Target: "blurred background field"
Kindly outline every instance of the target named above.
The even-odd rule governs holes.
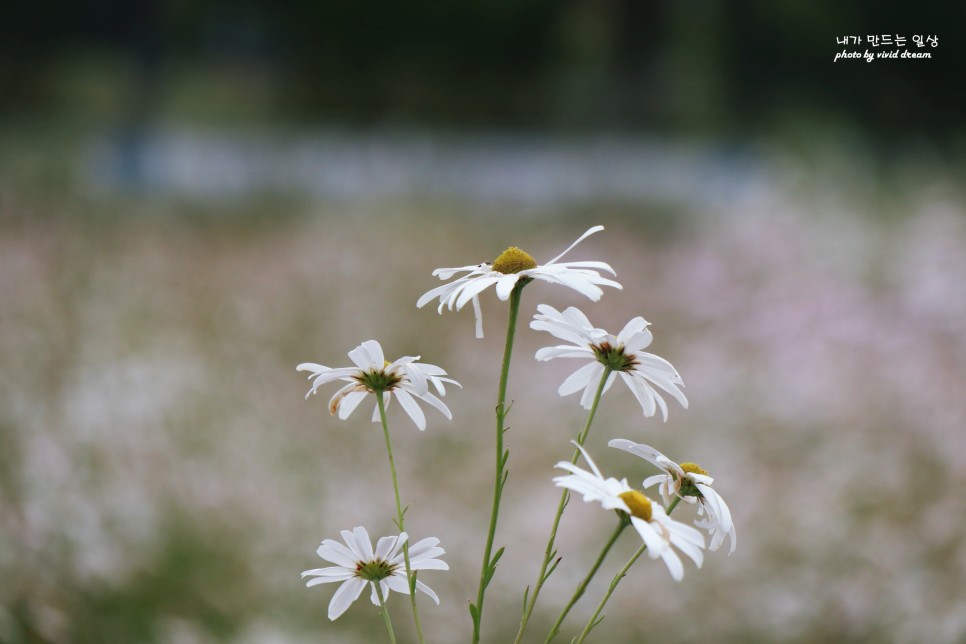
[[[604,445],[613,436],[637,440],[708,468],[737,520],[738,551],[714,553],[676,585],[661,564],[643,560],[622,582],[596,635],[598,641],[966,642],[966,498],[966,247],[962,43],[942,30],[963,22],[962,8],[928,1],[907,9],[796,8],[760,3],[528,3],[455,6],[330,3],[275,9],[266,4],[109,3],[97,9],[64,4],[47,16],[24,4],[0,28],[6,55],[0,68],[0,521],[0,642],[379,642],[385,635],[375,610],[364,600],[333,624],[324,616],[333,588],[305,589],[297,574],[318,565],[317,542],[356,525],[391,534],[392,497],[380,432],[359,412],[346,423],[328,416],[326,391],[307,402],[299,361],[347,365],[346,353],[364,339],[378,338],[390,356],[420,354],[464,384],[447,395],[453,423],[432,412],[422,435],[397,408],[390,414],[410,533],[441,538],[452,571],[424,576],[443,601],[422,611],[432,642],[467,640],[491,495],[492,415],[506,310],[491,293],[483,298],[486,339],[474,340],[472,314],[415,309],[416,298],[437,284],[432,269],[491,260],[510,244],[549,260],[592,224],[607,227],[575,250],[573,259],[605,259],[625,286],[596,304],[537,282],[523,293],[523,320],[541,303],[580,306],[596,324],[615,331],[636,314],[652,322],[654,352],[670,360],[684,377],[690,409],[671,406],[669,421],[645,419],[628,391],[609,391],[588,444],[604,471],[637,482],[654,471]],[[584,418],[576,400],[555,395],[570,365],[534,362],[533,351],[554,341],[522,326],[510,380],[510,475],[497,543],[509,545],[487,598],[486,642],[513,640],[524,586],[533,582],[558,495],[550,480]],[[530,624],[534,639],[545,632],[612,527],[599,508],[574,502],[564,519],[559,547],[564,558]],[[837,36],[887,30],[940,35],[932,60],[832,63]],[[611,574],[636,545],[626,537],[561,634],[566,639],[586,620]],[[391,602],[401,641],[413,640],[399,596]]]

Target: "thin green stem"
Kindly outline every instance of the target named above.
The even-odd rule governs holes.
[[[615,575],[604,596],[599,603],[590,619],[581,633],[575,641],[575,644],[579,644],[583,642],[587,636],[597,623],[598,618],[608,600],[616,589],[618,585],[630,568],[644,552],[647,548],[646,544],[643,544],[631,557],[622,569]],[[670,514],[680,501],[680,497],[676,497],[666,511],[669,516]]]
[[[590,571],[583,581],[579,584],[573,596],[562,612],[553,626],[545,641],[545,644],[550,642],[555,635],[559,632],[560,626],[573,606],[585,592],[586,588],[602,564],[607,554],[622,532],[630,523],[628,515],[621,515],[618,527],[605,545]]]
[[[469,607],[473,621],[473,644],[479,643],[484,598],[486,589],[495,571],[496,564],[503,552],[502,547],[494,557],[492,553],[502,493],[508,473],[506,466],[508,454],[504,449],[504,439],[506,410],[506,392],[517,319],[521,300],[522,289],[531,280],[523,279],[517,283],[510,295],[510,310],[496,408],[496,462],[493,500],[490,520],[484,552],[476,604]]]
[[[396,640],[388,611],[382,591],[381,586],[379,582],[371,582],[374,587],[384,619],[387,628],[390,644],[396,644]]]
[[[525,606],[519,629],[514,644],[520,643],[542,587],[553,571],[547,572],[550,565],[556,554],[554,549],[555,539],[561,518],[569,499],[569,490],[563,489],[553,522],[550,535],[537,579],[532,592]],[[583,446],[595,416],[599,402],[601,398],[608,379],[612,372],[611,367],[605,367],[590,410],[585,425],[578,435],[576,441],[578,445]],[[575,465],[580,455],[580,450],[576,449],[570,463]]]
[[[386,446],[391,472],[397,515],[397,525],[401,533],[405,531],[404,522],[405,511],[402,507],[395,465],[392,450],[384,399],[384,392],[378,391],[376,395]],[[424,643],[424,639],[417,607],[415,588],[417,579],[411,569],[409,554],[409,541],[407,540],[403,546],[404,561],[410,592],[410,598],[415,625],[419,642]]]

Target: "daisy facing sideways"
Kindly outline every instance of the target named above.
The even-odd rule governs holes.
[[[723,498],[711,487],[713,480],[704,469],[694,463],[687,462],[679,464],[672,461],[656,449],[644,444],[635,443],[625,439],[615,439],[608,442],[609,446],[629,452],[643,458],[665,472],[664,474],[651,476],[645,479],[642,484],[645,489],[657,483],[664,502],[668,503],[671,496],[676,496],[689,503],[698,503],[698,513],[702,518],[695,521],[695,525],[709,531],[711,541],[708,549],[713,551],[718,549],[722,544],[726,535],[730,538],[730,548],[729,555],[736,550],[736,532],[729,509]]]
[[[603,391],[607,391],[617,376],[622,379],[641,405],[645,416],[653,416],[659,407],[666,422],[668,411],[667,406],[658,389],[668,393],[686,409],[689,403],[682,391],[683,381],[675,369],[667,360],[641,350],[650,345],[653,336],[647,328],[649,323],[640,316],[630,320],[616,337],[592,325],[586,316],[576,307],[569,307],[561,313],[551,306],[541,304],[529,327],[535,330],[545,331],[571,344],[542,348],[534,354],[538,361],[547,361],[557,358],[575,358],[592,360],[568,377],[559,387],[558,392],[562,397],[583,390],[581,405],[590,410],[605,369],[612,370]]]
[[[593,471],[589,472],[566,461],[559,462],[556,466],[571,473],[553,478],[555,485],[571,490],[582,495],[585,502],[595,501],[600,502],[603,508],[616,510],[629,516],[629,521],[647,546],[647,553],[652,560],[661,557],[675,581],[680,581],[684,575],[683,565],[674,547],[686,554],[700,569],[703,559],[704,537],[698,530],[670,518],[663,507],[653,502],[641,492],[632,489],[627,483],[626,479],[604,478],[594,462],[583,448],[574,442]]]
[[[420,430],[424,430],[426,426],[425,415],[414,399],[418,398],[431,405],[451,420],[452,414],[446,405],[428,389],[431,383],[441,397],[445,394],[444,382],[461,386],[454,380],[444,377],[447,372],[435,365],[416,362],[420,357],[406,356],[390,363],[386,360],[380,344],[374,340],[367,340],[347,354],[356,366],[333,368],[314,363],[302,363],[297,366],[297,371],[310,371],[313,382],[306,398],[318,391],[319,387],[329,382],[337,380],[349,383],[338,390],[329,402],[330,413],[345,421],[368,394],[383,392],[387,407],[393,395]],[[380,422],[378,403],[372,414],[372,422]]]
[[[594,261],[557,262],[567,253],[587,237],[604,229],[604,226],[595,226],[589,229],[564,251],[544,264],[539,266],[531,255],[516,247],[509,247],[492,262],[453,268],[438,268],[432,274],[445,281],[460,273],[465,273],[455,280],[431,290],[421,296],[417,302],[417,307],[421,308],[434,299],[439,299],[438,313],[442,313],[443,308],[461,310],[465,304],[472,302],[476,320],[476,338],[483,338],[481,311],[478,294],[494,284],[498,298],[506,302],[517,284],[522,281],[539,280],[568,287],[584,295],[593,301],[598,301],[603,293],[600,285],[623,289],[619,283],[601,276],[598,271],[604,271],[616,276],[615,272],[606,262]]]
[[[371,586],[371,602],[379,607],[379,592],[384,602],[388,600],[390,590],[408,595],[410,591],[405,569],[403,547],[409,536],[404,532],[397,536],[380,537],[374,551],[369,535],[364,527],[356,527],[352,531],[344,530],[340,532],[346,545],[330,539],[324,540],[317,550],[318,555],[336,566],[302,571],[301,577],[315,577],[306,583],[307,588],[324,583],[343,582],[331,599],[328,609],[329,620],[335,620],[358,598],[367,585]],[[448,570],[448,564],[436,558],[445,553],[437,538],[426,538],[408,547],[411,571],[435,569]],[[430,588],[417,579],[415,587],[439,604],[439,598]],[[378,594],[376,588],[377,582],[380,588]]]

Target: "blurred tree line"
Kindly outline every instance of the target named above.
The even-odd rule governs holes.
[[[966,23],[964,4],[930,0],[911,3],[670,0],[476,0],[469,2],[371,0],[192,2],[185,0],[108,0],[88,4],[55,0],[45,3],[14,2],[0,23],[2,112],[35,112],[62,106],[50,85],[51,70],[86,52],[133,66],[135,114],[156,103],[173,69],[190,69],[216,80],[223,69],[257,70],[266,80],[257,91],[270,117],[334,121],[364,125],[379,123],[452,127],[511,127],[578,130],[655,130],[702,135],[738,134],[786,121],[827,121],[886,139],[910,135],[942,140],[962,128],[964,99],[962,42],[957,28]],[[838,36],[884,33],[938,35],[932,60],[833,61]]]

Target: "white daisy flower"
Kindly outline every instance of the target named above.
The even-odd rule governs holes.
[[[674,579],[680,581],[684,574],[683,565],[672,545],[689,557],[700,568],[703,561],[704,538],[698,530],[670,518],[663,507],[653,502],[640,491],[633,490],[627,483],[626,479],[605,478],[583,447],[575,443],[593,472],[589,472],[566,461],[559,462],[556,467],[567,470],[572,474],[555,477],[554,481],[557,486],[566,488],[582,495],[585,502],[599,501],[604,509],[613,509],[628,515],[630,522],[646,544],[649,557],[653,559],[661,557]]]
[[[532,329],[545,331],[572,344],[542,348],[535,353],[536,360],[546,361],[556,358],[583,358],[593,360],[569,376],[557,390],[562,397],[584,389],[580,404],[586,409],[591,409],[599,382],[606,367],[612,370],[604,388],[605,393],[618,375],[624,381],[641,405],[645,416],[653,416],[659,406],[666,422],[668,413],[667,404],[655,387],[668,393],[684,407],[688,408],[688,401],[679,387],[683,386],[683,380],[669,362],[653,354],[642,351],[654,339],[647,327],[649,323],[640,316],[630,320],[616,337],[601,329],[595,328],[581,311],[571,306],[561,313],[549,305],[538,305],[538,311],[530,325]]]
[[[352,531],[344,530],[340,532],[346,545],[330,539],[324,540],[317,550],[317,555],[337,566],[302,571],[301,577],[315,577],[306,583],[307,588],[324,583],[343,582],[333,596],[328,608],[328,618],[335,621],[359,597],[368,583],[371,587],[371,602],[379,606],[376,583],[380,585],[381,596],[387,601],[391,590],[408,595],[410,590],[405,568],[403,546],[409,538],[405,532],[397,536],[380,537],[374,551],[368,533],[364,527],[356,527]],[[448,564],[436,558],[446,552],[438,546],[440,539],[426,538],[409,547],[410,569],[414,571],[431,569],[448,570]],[[439,597],[427,586],[417,579],[415,587],[439,604]]]
[[[507,300],[516,285],[521,281],[539,280],[568,287],[584,295],[593,301],[598,301],[603,293],[601,285],[622,289],[619,283],[601,276],[598,271],[605,271],[616,276],[615,272],[606,262],[594,261],[557,262],[567,253],[588,236],[604,229],[604,226],[595,226],[589,229],[564,251],[543,265],[538,265],[532,256],[517,247],[508,248],[492,262],[454,268],[439,268],[432,272],[442,280],[447,280],[459,273],[466,273],[454,281],[433,289],[421,296],[417,302],[417,307],[422,307],[434,299],[439,298],[438,312],[442,313],[443,308],[460,310],[467,302],[472,302],[476,320],[476,338],[483,338],[481,311],[478,294],[494,284],[497,295],[501,300]]]
[[[703,518],[695,521],[695,525],[709,531],[711,538],[709,550],[717,550],[722,544],[726,535],[730,537],[730,554],[734,552],[736,547],[736,532],[728,506],[720,495],[712,488],[713,478],[709,476],[708,472],[695,463],[687,462],[679,464],[674,462],[657,450],[647,445],[637,443],[624,439],[615,439],[608,442],[609,446],[629,452],[646,460],[664,471],[663,475],[650,476],[642,482],[645,489],[658,483],[664,503],[668,504],[671,496],[676,496],[689,503],[698,503],[698,512]]]
[[[314,363],[302,363],[297,366],[297,371],[311,371],[310,379],[314,379],[306,398],[317,392],[320,386],[335,380],[340,380],[349,383],[336,392],[329,402],[330,413],[345,421],[368,394],[383,392],[386,406],[394,395],[419,429],[424,430],[426,426],[425,415],[414,399],[418,398],[434,407],[451,420],[452,414],[446,405],[428,389],[431,383],[441,397],[445,394],[444,382],[462,386],[454,380],[444,377],[447,372],[435,365],[416,362],[420,356],[405,356],[391,363],[386,360],[380,344],[374,340],[367,340],[347,354],[356,366],[333,368]],[[372,413],[372,422],[379,422],[378,403]]]

